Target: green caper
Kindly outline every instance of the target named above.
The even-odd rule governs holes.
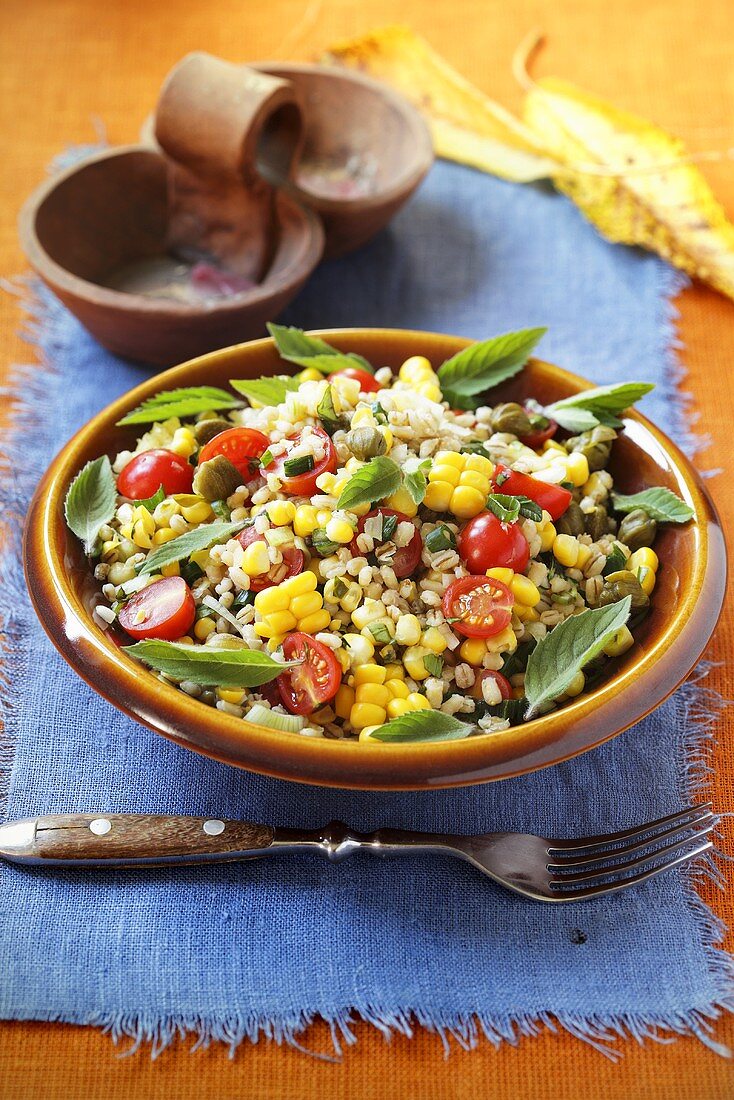
[[[193,492],[208,501],[225,500],[242,484],[243,478],[238,469],[223,455],[219,455],[199,465],[193,479]]]
[[[594,543],[610,532],[608,510],[601,504],[595,506],[592,512],[586,514],[585,519],[585,530],[592,538]]]
[[[196,440],[201,446],[206,444],[217,435],[233,426],[231,422],[217,416],[214,416],[200,421],[193,427],[193,433]]]
[[[362,460],[384,455],[387,450],[387,443],[384,435],[378,428],[369,426],[361,426],[348,431],[345,442],[355,457]]]
[[[567,440],[564,445],[568,453],[579,451],[587,457],[590,473],[604,468],[609,461],[612,443],[617,438],[617,434],[613,429],[600,425]]]
[[[522,406],[514,402],[499,404],[492,411],[490,419],[492,430],[497,433],[511,434],[519,437],[529,435],[532,431],[532,424],[527,412]]]
[[[649,605],[649,598],[642,588],[636,575],[629,570],[620,570],[607,576],[597,602],[599,606],[605,606],[619,601],[631,595],[631,612],[639,612],[645,610]]]
[[[627,514],[621,519],[617,534],[618,539],[632,551],[645,547],[652,546],[657,533],[657,522],[642,509],[635,509]]]
[[[555,523],[557,533],[577,536],[584,533],[585,529],[585,517],[578,503],[572,500],[563,514]]]

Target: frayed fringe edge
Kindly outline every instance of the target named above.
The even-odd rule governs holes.
[[[713,1024],[724,1011],[734,1011],[734,960],[719,948],[725,927],[698,895],[693,884],[702,876],[724,882],[713,861],[703,859],[685,875],[685,894],[702,932],[710,974],[717,991],[711,1003],[684,1013],[587,1015],[546,1013],[505,1016],[477,1013],[443,1015],[407,1009],[389,1010],[379,1005],[355,1006],[332,1013],[301,1013],[278,1020],[241,1014],[218,1020],[199,1015],[170,1016],[163,1019],[127,1013],[64,1013],[63,1022],[100,1027],[116,1042],[131,1038],[130,1055],[149,1043],[153,1059],[177,1040],[193,1036],[192,1052],[218,1041],[226,1045],[232,1058],[241,1042],[265,1038],[293,1047],[318,1058],[333,1061],[358,1040],[353,1027],[361,1021],[379,1029],[387,1040],[395,1033],[411,1037],[417,1025],[439,1036],[448,1055],[452,1040],[465,1050],[473,1050],[483,1038],[497,1048],[503,1041],[515,1045],[523,1038],[561,1029],[582,1040],[614,1062],[624,1053],[610,1044],[621,1038],[670,1042],[677,1036],[695,1036],[717,1054],[730,1057],[730,1052],[713,1038]],[[0,623],[3,670],[12,664],[15,683],[24,661],[24,625],[17,608],[24,609],[27,597],[20,561],[20,533],[24,511],[44,468],[32,455],[24,454],[23,464],[10,461],[17,441],[41,427],[53,404],[52,382],[58,381],[51,354],[59,339],[58,326],[64,308],[36,281],[19,280],[2,284],[4,289],[23,297],[29,316],[23,334],[42,353],[43,371],[36,364],[16,367],[9,385],[1,392],[11,403],[13,424],[0,456],[0,498],[5,592],[5,618]],[[677,694],[682,766],[679,779],[681,797],[689,801],[701,795],[711,775],[710,759],[716,719],[727,702],[711,689],[700,687],[711,666],[703,664]],[[665,296],[660,324],[667,348],[668,397],[674,409],[677,439],[691,452],[706,444],[689,432],[691,398],[676,389],[685,371],[677,358],[678,341],[673,326],[678,313],[671,299],[688,281],[678,271],[665,270],[662,277]],[[15,747],[9,734],[16,712],[7,670],[0,675],[0,699],[7,735],[0,754],[0,801],[6,798]],[[323,1020],[330,1029],[332,1052],[314,1052],[303,1045],[299,1038],[316,1020]],[[62,1017],[49,1015],[48,1022],[61,1021]]]

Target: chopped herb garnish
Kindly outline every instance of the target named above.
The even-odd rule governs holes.
[[[425,667],[431,676],[436,677],[440,677],[442,674],[444,663],[443,657],[434,653],[429,653],[424,656],[423,661]]]
[[[264,468],[270,465],[273,461],[273,456],[272,452],[269,448],[260,456],[259,463],[260,468]]]
[[[435,553],[449,549],[456,550],[456,539],[454,533],[444,524],[440,524],[430,532],[425,538],[425,545],[431,553]]]
[[[368,623],[368,628],[374,639],[379,644],[390,644],[392,637],[386,624],[381,622],[374,622],[369,624]]]
[[[325,557],[334,553],[339,548],[339,544],[329,539],[324,528],[319,528],[314,530],[311,536],[312,544],[313,548],[320,556]]]
[[[602,571],[602,575],[606,576],[611,573],[616,572],[620,570],[625,569],[627,560],[623,552],[618,544],[614,544],[611,551],[606,558],[606,563]]]
[[[391,539],[395,533],[398,524],[398,520],[396,516],[382,514],[382,521],[381,540],[386,541]]]
[[[166,498],[166,495],[162,485],[151,497],[145,499],[135,500],[132,503],[134,507],[142,506],[152,513],[156,506]]]
[[[212,510],[221,519],[227,521],[231,520],[231,510],[226,501],[227,500],[216,500],[211,502],[210,502]]]
[[[285,476],[288,478],[299,476],[309,472],[315,468],[315,461],[312,454],[307,454],[285,460],[283,468]]]

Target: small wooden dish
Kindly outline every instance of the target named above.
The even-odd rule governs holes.
[[[366,789],[433,789],[498,780],[567,760],[617,735],[658,706],[693,669],[714,630],[726,589],[726,551],[720,522],[704,486],[683,453],[657,428],[634,410],[624,417],[624,429],[614,447],[610,469],[620,492],[630,493],[651,485],[667,485],[694,507],[695,521],[682,526],[664,525],[655,544],[661,565],[649,615],[635,630],[635,644],[599,686],[556,711],[506,731],[449,742],[397,745],[304,737],[252,724],[207,706],[147,673],[95,625],[90,612],[102,597],[79,542],[66,527],[62,505],[71,481],[87,461],[129,447],[139,433],[135,428],[116,426],[123,415],[159,390],[205,384],[226,387],[230,378],[247,378],[282,372],[285,366],[268,338],[213,353],[143,383],[96,415],[53,460],[29,508],[23,554],[31,597],[42,624],[66,661],[98,692],[123,711],[184,747],[248,770],[313,784]],[[471,342],[458,337],[421,332],[371,329],[327,331],[319,334],[344,351],[362,353],[372,361],[396,368],[411,354],[425,354],[436,366]],[[523,400],[531,396],[546,404],[588,388],[588,382],[552,365],[533,359],[521,374],[493,392],[493,401]]]

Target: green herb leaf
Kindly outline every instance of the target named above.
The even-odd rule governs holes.
[[[226,522],[229,522],[231,517],[231,510],[226,501],[227,500],[215,500],[210,502],[211,508],[218,517]]]
[[[437,372],[444,398],[454,407],[464,409],[475,409],[480,402],[474,398],[520,372],[537,343],[545,332],[547,328],[534,328],[507,333],[470,346],[443,363]]]
[[[338,500],[338,508],[346,510],[364,503],[373,503],[392,495],[402,485],[402,472],[395,462],[383,455],[372,459],[353,474],[343,489]]]
[[[374,374],[374,367],[363,357],[355,353],[343,353],[320,338],[308,335],[302,330],[297,328],[268,323],[267,328],[275,343],[281,357],[302,367],[311,367],[327,374],[350,367],[356,367]]]
[[[166,498],[166,494],[162,485],[161,485],[153,496],[145,499],[136,500],[132,502],[135,507],[140,506],[145,507],[148,511],[152,513],[156,506]]]
[[[382,521],[380,541],[385,542],[391,539],[397,530],[398,522],[397,516],[393,515],[387,515],[381,514]]]
[[[283,466],[283,472],[286,478],[296,477],[309,472],[315,468],[315,462],[313,454],[306,454],[285,460]]]
[[[456,539],[454,533],[444,524],[440,524],[429,532],[425,539],[425,545],[431,553],[435,553],[449,549],[456,550]]]
[[[573,615],[557,625],[537,644],[528,659],[524,688],[529,707],[525,718],[530,719],[544,710],[565,691],[578,672],[597,655],[629,618],[631,599],[628,595],[623,600],[598,609],[588,609],[578,615]]]
[[[259,462],[259,466],[261,469],[266,467],[270,465],[273,461],[273,456],[272,451],[268,448],[260,457]]]
[[[490,706],[486,706],[484,714],[503,719],[508,720],[511,726],[521,725],[524,720],[524,713],[527,706],[527,701],[524,697],[519,699],[514,699],[503,700],[498,704]]]
[[[695,514],[694,510],[685,502],[669,489],[665,487],[653,487],[631,495],[612,494],[613,506],[617,512],[627,513],[639,508],[644,510],[650,517],[658,522],[684,523],[691,519]]]
[[[485,445],[485,442],[478,440],[469,440],[459,448],[460,453],[473,454],[478,454],[488,458],[488,452]]]
[[[374,401],[370,407],[377,424],[384,425],[388,423],[388,419],[387,415],[379,402],[380,401]]]
[[[330,436],[339,430],[346,430],[349,424],[348,419],[344,416],[336,413],[333,398],[333,392],[331,386],[327,386],[323,396],[317,407],[317,414],[324,429]]]
[[[426,471],[431,467],[432,459],[424,459],[417,466],[404,472],[403,477],[403,483],[415,504],[420,505],[425,498],[427,487]]]
[[[633,405],[654,388],[653,384],[632,381],[593,388],[556,402],[545,409],[547,415],[555,420],[564,428],[571,431],[585,431],[599,424],[615,428],[623,425],[617,415]]]
[[[194,530],[187,532],[157,548],[143,563],[139,573],[146,574],[158,572],[162,567],[184,559],[188,559],[192,554],[208,549],[218,543],[224,542],[248,525],[248,521],[230,522],[217,521],[203,524]]]
[[[606,576],[612,573],[626,568],[627,559],[618,544],[614,543],[611,551],[606,558],[606,563],[602,571],[602,575]]]
[[[115,513],[117,497],[116,482],[108,456],[103,456],[86,464],[72,482],[66,495],[64,506],[66,522],[74,534],[84,543],[85,551],[90,556],[93,552],[100,527],[111,520]]]
[[[339,544],[329,539],[324,528],[318,528],[313,531],[311,535],[312,547],[321,557],[326,557],[336,552],[339,547]]]
[[[507,523],[514,522],[519,518],[520,512],[520,501],[518,497],[503,494],[493,493],[488,496],[487,503],[487,508],[502,522]]]
[[[385,623],[377,622],[372,623],[368,624],[368,629],[372,635],[376,643],[381,644],[391,644],[392,638]]]
[[[370,737],[386,743],[429,742],[455,740],[467,737],[472,731],[472,727],[452,716],[439,711],[420,710],[412,712],[390,720],[373,731]]]
[[[207,411],[216,411],[241,407],[242,403],[232,395],[217,387],[201,386],[199,387],[185,387],[167,391],[162,391],[147,399],[133,411],[117,422],[118,426],[164,421],[172,417],[185,418]]]
[[[435,677],[439,677],[442,675],[444,660],[442,656],[434,653],[429,653],[424,656],[423,661],[425,667],[431,676]]]
[[[299,383],[295,378],[285,375],[278,375],[251,380],[230,380],[230,385],[250,401],[254,401],[264,406],[270,407],[279,405],[285,401],[288,392],[295,392],[299,387]]]
[[[273,680],[286,668],[292,667],[300,662],[277,662],[265,652],[246,649],[221,650],[203,646],[189,646],[171,642],[148,639],[124,648],[126,652],[150,667],[177,680],[189,680],[202,685],[235,688],[246,688],[259,686]]]

